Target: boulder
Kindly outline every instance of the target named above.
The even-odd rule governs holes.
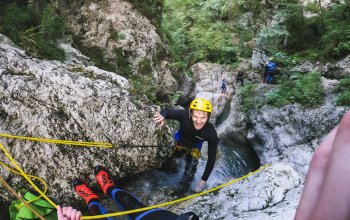
[[[152,117],[157,107],[136,99],[128,91],[130,86],[128,80],[112,72],[108,72],[93,66],[68,65],[55,61],[45,61],[26,56],[24,51],[7,43],[8,39],[1,35],[0,48],[0,133],[32,137],[77,141],[106,142],[113,144],[113,148],[88,147],[51,144],[11,139],[0,137],[0,141],[26,173],[38,176],[45,180],[49,186],[48,196],[52,196],[59,201],[73,201],[77,196],[73,193],[70,183],[72,179],[80,177],[89,182],[94,182],[93,167],[97,165],[104,165],[120,177],[130,174],[136,174],[150,168],[159,167],[162,161],[169,156],[171,149],[167,146],[173,142],[169,127],[160,128],[152,121]],[[22,178],[12,174],[2,167],[0,173],[16,189],[29,187]],[[9,193],[5,190],[1,190],[0,195],[7,198]],[[2,156],[3,163],[10,164],[8,159]]]

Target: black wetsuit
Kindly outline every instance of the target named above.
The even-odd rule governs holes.
[[[137,209],[147,207],[136,197],[128,192],[114,186],[107,188],[107,193],[114,201],[120,209],[125,211]],[[194,219],[198,219],[197,215],[187,215],[185,214],[180,216],[176,214],[164,209],[157,208],[155,209],[151,209],[147,211],[137,213],[133,213],[128,215],[129,219],[134,220],[173,220]],[[88,205],[88,210],[90,215],[98,215],[107,214],[107,210],[103,207],[98,199],[92,199]],[[104,220],[109,220],[113,218],[104,218]],[[193,216],[192,218],[189,216]]]
[[[204,172],[202,176],[202,180],[207,181],[207,180],[211,173],[215,164],[217,148],[218,146],[218,139],[216,131],[213,125],[208,122],[204,125],[202,129],[198,130],[194,128],[193,122],[189,115],[189,111],[187,110],[164,109],[160,114],[166,119],[171,119],[176,120],[180,122],[180,127],[179,131],[180,135],[180,139],[178,142],[180,145],[192,148],[195,148],[198,142],[203,141],[208,141],[208,157],[206,167]],[[191,156],[189,157],[194,160],[191,161],[196,161],[198,160]],[[186,158],[187,163],[190,161]]]
[[[239,71],[237,75],[236,83],[241,82],[241,86],[243,86],[244,82],[243,81],[243,77],[244,73],[241,71]]]

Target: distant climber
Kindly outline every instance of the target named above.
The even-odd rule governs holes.
[[[267,68],[267,72],[266,83],[268,84],[272,84],[273,78],[275,74],[277,67],[275,63],[273,62],[273,58],[269,58],[269,61],[266,68]]]
[[[243,73],[242,69],[239,68],[238,71],[236,81],[236,85],[239,81],[240,82],[242,87],[244,84],[243,80],[244,72]]]
[[[221,82],[221,87],[219,88],[223,89],[221,91],[222,93],[226,93],[226,81],[224,77]]]
[[[194,175],[196,171],[202,145],[204,141],[208,141],[208,157],[205,170],[200,181],[197,183],[196,191],[201,191],[205,186],[206,182],[210,175],[215,165],[216,155],[218,144],[218,138],[217,133],[213,125],[209,121],[210,115],[212,111],[212,105],[207,99],[197,98],[191,102],[189,109],[185,110],[165,109],[160,113],[156,112],[154,116],[154,122],[159,123],[161,127],[165,124],[165,119],[172,119],[180,122],[180,129],[176,132],[175,137],[176,144],[173,158],[165,163],[165,166],[174,164],[175,157],[180,157],[185,155],[186,159],[185,173],[184,178],[185,182],[189,183],[194,179]]]

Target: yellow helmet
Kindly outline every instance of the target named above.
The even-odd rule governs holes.
[[[211,113],[212,111],[212,105],[208,100],[201,98],[197,98],[193,100],[190,105],[190,109],[194,110],[198,110]]]

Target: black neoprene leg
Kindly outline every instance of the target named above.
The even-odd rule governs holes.
[[[99,200],[95,199],[94,199],[90,201],[88,205],[88,209],[89,215],[98,215],[107,214],[107,212],[103,206],[101,205]],[[104,219],[100,219],[103,220],[107,220],[106,218],[102,218]]]
[[[194,179],[194,178],[197,168],[198,162],[199,161],[190,154],[187,154],[186,157],[186,162],[184,174],[184,182],[188,183],[189,185]]]
[[[107,189],[107,194],[111,196],[114,201],[118,206],[121,209],[125,211],[132,210],[140,208],[146,207],[138,198],[131,194],[114,186]],[[133,213],[128,215],[133,219],[134,219],[139,215],[142,213]]]
[[[178,172],[179,167],[177,163],[176,162],[176,158],[179,158],[183,156],[186,152],[187,151],[181,150],[175,150],[171,158],[168,159],[162,164],[161,169],[162,170],[166,172],[174,173]]]

